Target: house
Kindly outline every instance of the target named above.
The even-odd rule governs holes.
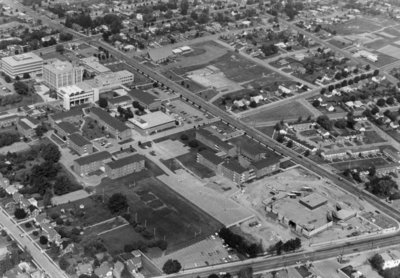
[[[350,150],[347,151],[348,154],[353,157],[360,156],[364,156],[375,155],[379,153],[380,151],[381,150],[377,147],[371,146],[372,147],[367,147],[354,149]]]
[[[8,127],[14,125],[18,122],[19,116],[16,114],[10,114],[6,112],[2,112],[4,113],[0,113],[0,127]]]
[[[42,231],[44,236],[46,236],[50,242],[52,242],[58,245],[61,243],[61,237],[58,233],[53,227],[50,223],[42,223],[41,226]]]
[[[132,98],[127,95],[122,95],[124,96],[119,96],[114,98],[108,99],[108,106],[113,109],[115,109],[119,106],[123,108],[127,107],[132,105]]]
[[[335,149],[333,150],[327,150],[322,152],[321,155],[324,159],[331,161],[335,159],[343,159],[348,156],[346,150],[340,149]]]
[[[86,155],[93,153],[93,144],[88,140],[84,137],[78,133],[74,133],[70,135],[69,135],[67,140],[67,144],[69,148],[70,148],[76,152],[81,156]]]
[[[398,173],[398,172],[400,169],[400,164],[398,163],[388,163],[390,164],[380,165],[375,166],[377,176],[384,176],[391,173]]]
[[[78,265],[76,267],[76,273],[78,276],[83,275],[88,275],[88,276],[92,275],[93,271],[93,268],[91,263],[78,263]]]
[[[100,267],[95,268],[94,273],[100,278],[112,278],[113,276],[113,268],[111,264],[109,262],[105,261],[99,266]]]
[[[140,251],[136,250],[133,251],[129,253],[124,253],[118,256],[123,261],[126,266],[130,274],[137,273],[142,267],[142,254]]]

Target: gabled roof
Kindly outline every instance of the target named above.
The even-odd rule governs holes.
[[[64,131],[65,133],[70,134],[74,133],[79,131],[79,129],[75,126],[69,122],[65,122],[64,121],[57,123],[58,127]]]
[[[163,46],[165,47],[159,48],[149,49],[148,54],[150,59],[154,61],[155,62],[165,59],[172,55],[172,47],[168,46]]]

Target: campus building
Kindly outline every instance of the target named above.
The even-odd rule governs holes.
[[[277,156],[273,157],[270,157],[262,159],[258,161],[254,162],[250,165],[250,168],[254,170],[256,177],[256,178],[260,178],[264,176],[272,173],[275,172],[280,169],[280,165],[281,157]]]
[[[53,128],[55,128],[55,124],[62,122],[68,122],[72,124],[79,123],[84,120],[83,119],[84,114],[82,109],[80,108],[76,108],[71,110],[57,113],[55,114],[49,115],[49,120]]]
[[[102,152],[98,152],[85,156],[81,157],[75,160],[74,161],[73,165],[73,169],[78,175],[82,176],[103,168],[103,170],[106,163],[111,160],[111,155],[109,152],[105,151],[100,151]]]
[[[43,75],[42,75],[44,83],[48,86],[53,89],[59,89],[57,88],[78,84],[76,83],[82,82],[83,76],[83,71],[84,71],[83,67],[76,65],[66,61],[61,61],[57,59],[57,60],[51,62],[47,64],[43,65]]]
[[[35,136],[36,133],[35,132],[36,127],[39,125],[39,121],[33,118],[29,117],[22,117],[17,123],[17,129],[19,133],[23,136],[27,138],[31,138]]]
[[[216,136],[212,134],[212,133],[208,131],[203,129],[200,129],[196,131],[196,140],[216,151],[220,152],[221,151],[225,153],[230,156],[235,156],[237,151],[236,147],[224,141],[223,141]]]
[[[94,87],[98,89],[100,93],[113,89],[121,85],[125,85],[128,84],[133,83],[134,79],[134,74],[126,70],[121,71],[106,73],[98,75],[93,79],[94,83]]]
[[[112,109],[117,109],[119,105],[121,108],[132,107],[132,98],[127,95],[124,95],[109,99],[108,100],[108,107]]]
[[[224,161],[224,159],[216,155],[212,152],[208,150],[204,150],[197,153],[196,162],[212,170],[217,173],[221,173],[221,165]]]
[[[133,100],[138,102],[143,108],[152,111],[159,110],[161,107],[161,99],[158,98],[152,94],[148,92],[141,90],[137,89],[133,89],[128,92],[128,93],[133,99]]]
[[[107,67],[103,65],[100,63],[98,58],[93,56],[90,57],[87,57],[80,60],[81,63],[86,69],[90,74],[97,74],[95,75],[101,74],[108,73],[112,71]]]
[[[68,137],[67,144],[69,148],[70,148],[76,152],[81,156],[86,155],[93,153],[93,144],[88,140],[78,133],[74,133],[69,136]]]
[[[134,154],[134,155],[122,158],[123,159],[115,160],[110,162],[105,165],[105,171],[108,177],[112,179],[116,179],[133,173],[142,171],[145,167],[145,161],[143,156],[138,154]]]
[[[65,141],[66,141],[68,136],[74,133],[79,132],[79,129],[73,124],[69,122],[64,121],[60,121],[62,122],[56,123],[53,126],[55,133],[56,134],[62,139]]]
[[[16,79],[17,76],[22,77],[24,73],[32,74],[34,75],[42,73],[43,59],[37,55],[31,52],[13,56],[5,57],[1,58],[2,66],[2,71],[9,76]]]
[[[70,85],[68,86],[62,87],[58,89],[57,93],[58,99],[62,100],[62,105],[65,110],[69,110],[73,107],[85,104],[86,103],[92,103],[97,100],[94,99],[94,95],[93,91],[87,91],[83,90],[80,86],[76,85]]]
[[[136,116],[128,120],[135,125],[136,130],[143,135],[147,135],[162,131],[176,126],[175,119],[172,117],[160,111],[157,111],[152,113],[146,114],[142,116]]]
[[[93,119],[97,120],[99,125],[105,128],[105,130],[115,137],[116,138],[120,140],[126,140],[130,138],[132,134],[131,129],[122,122],[119,120],[113,117],[108,113],[100,108],[96,107],[94,107],[90,109],[90,115]]]
[[[228,160],[221,164],[220,173],[223,176],[231,180],[237,184],[241,184],[246,182],[256,177],[253,169],[247,169],[241,166],[239,162],[236,160]]]

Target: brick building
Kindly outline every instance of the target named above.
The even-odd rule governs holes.
[[[139,172],[145,168],[145,160],[143,156],[138,154],[133,154],[135,155],[130,156],[117,160],[112,161],[106,164],[105,167],[105,171],[108,177],[112,179],[116,179],[136,172]]]
[[[212,170],[217,173],[219,173],[221,169],[221,165],[224,161],[224,159],[220,157],[219,157],[212,152],[208,150],[204,150],[197,153],[197,155],[196,162]]]
[[[234,145],[230,144],[227,142],[223,141],[208,131],[203,129],[200,129],[196,131],[196,140],[216,151],[220,152],[220,151],[224,152],[228,155],[231,156],[235,156],[237,151],[237,149]]]
[[[229,160],[221,164],[221,175],[231,180],[237,184],[241,184],[254,178],[255,178],[255,174],[253,169],[249,170],[241,166],[239,162],[236,160]]]
[[[105,128],[105,130],[120,140],[126,140],[132,137],[131,129],[122,122],[119,120],[113,117],[108,113],[100,108],[96,107],[94,107],[90,109],[90,115],[93,119],[97,120],[99,125]]]
[[[53,126],[55,132],[59,137],[65,141],[66,141],[68,136],[74,133],[79,132],[79,130],[75,125],[68,122],[60,121],[62,122],[56,123]]]
[[[101,151],[103,152],[97,152],[74,160],[73,167],[74,171],[79,175],[86,175],[90,173],[100,169],[102,167],[104,167],[107,162],[111,160],[111,155],[110,153],[106,151]]]
[[[88,140],[78,133],[74,133],[69,136],[68,135],[67,143],[68,147],[75,151],[76,152],[80,155],[85,155],[93,153],[93,144]]]

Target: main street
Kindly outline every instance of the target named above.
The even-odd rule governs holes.
[[[130,65],[137,69],[138,73],[143,74],[163,84],[180,95],[185,99],[200,108],[220,118],[228,124],[244,131],[250,137],[264,145],[269,147],[282,154],[291,157],[293,161],[309,169],[324,178],[330,179],[337,185],[350,193],[365,199],[384,213],[390,216],[395,220],[400,221],[400,215],[398,211],[386,203],[382,202],[376,197],[366,192],[355,187],[349,182],[342,179],[334,173],[327,171],[318,164],[307,158],[299,155],[294,151],[280,144],[271,138],[257,130],[252,128],[211,104],[184,88],[135,60],[128,57],[108,44],[98,40],[91,40],[86,38],[85,41],[89,41],[93,46],[102,47],[106,49],[114,56],[119,59],[124,60]],[[302,254],[295,254],[277,257],[273,257],[272,263],[270,258],[261,258],[239,262],[237,266],[228,264],[206,270],[202,268],[195,270],[195,274],[174,274],[175,277],[207,276],[209,274],[218,271],[234,272],[246,266],[252,266],[255,271],[284,266],[284,262],[291,265],[305,256]],[[371,240],[366,240],[366,242],[354,243],[350,245],[337,244],[325,250],[321,250],[313,253],[312,260],[316,260],[333,257],[339,254],[349,252],[355,252],[354,247],[358,251],[367,250],[374,247],[370,245]],[[374,241],[381,246],[387,246],[399,243],[400,235],[383,237],[379,238]],[[316,41],[331,48],[336,51],[342,53],[341,50],[317,38]],[[76,32],[62,26],[62,30],[75,34]],[[299,32],[311,35],[298,27]],[[346,58],[350,54],[345,54]],[[351,57],[352,61],[355,58]]]

